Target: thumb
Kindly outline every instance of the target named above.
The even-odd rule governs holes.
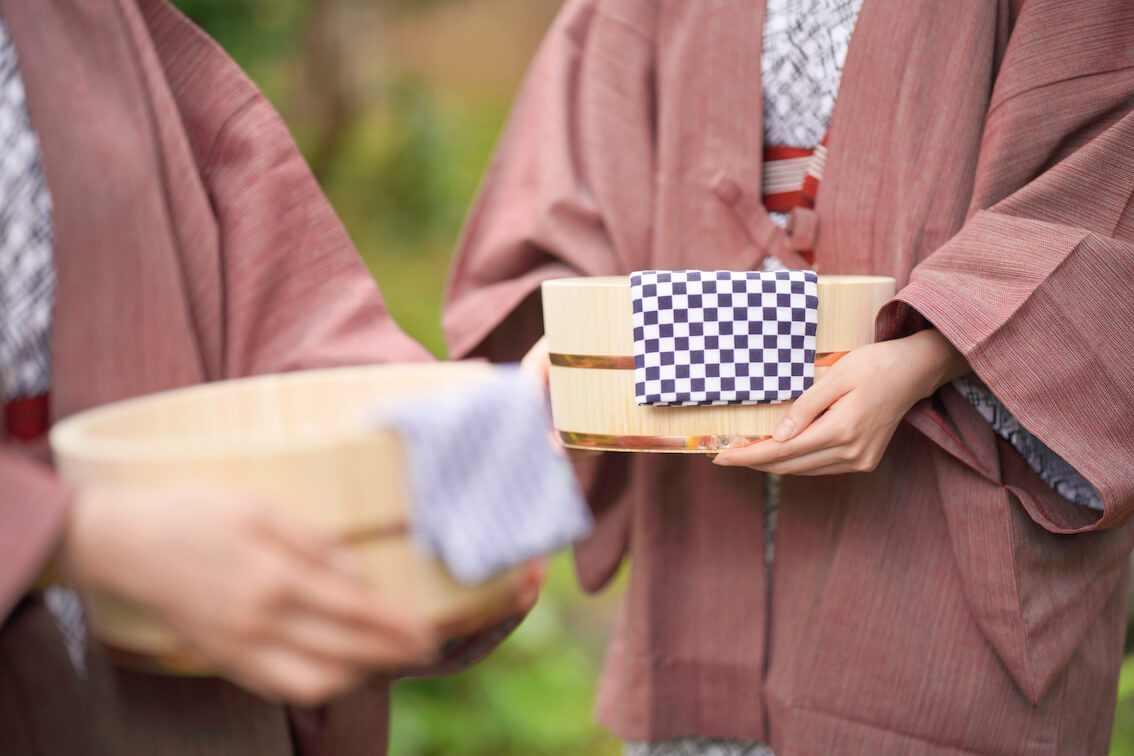
[[[549,351],[546,335],[535,344],[521,360],[521,370],[526,374],[537,380],[542,385],[546,386],[549,376]]]
[[[847,392],[837,373],[836,366],[795,400],[772,434],[773,441],[784,442],[795,437],[813,422],[819,416]]]

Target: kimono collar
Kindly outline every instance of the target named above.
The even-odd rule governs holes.
[[[148,87],[146,64],[161,73],[135,5],[124,0],[0,0],[0,8],[18,52],[33,125],[40,139],[46,179],[52,195],[57,283],[53,338],[53,415],[58,417],[111,400],[202,381],[206,372],[191,320],[168,180],[170,168],[161,140],[177,112],[165,92]]]
[[[887,244],[886,259],[877,259],[871,221],[880,216],[875,199],[887,174],[909,174],[908,170],[868,162],[874,154],[891,154],[904,165],[916,163],[922,135],[908,131],[894,132],[893,123],[939,123],[938,103],[891,87],[884,91],[873,83],[893,79],[892,71],[926,65],[919,58],[924,49],[933,48],[953,14],[927,0],[865,0],[851,41],[828,136],[829,153],[815,211],[797,211],[787,232],[773,223],[762,203],[763,104],[760,72],[765,4],[736,0],[707,0],[703,3],[661,3],[659,19],[659,79],[668,82],[666,95],[679,101],[670,109],[687,115],[668,134],[659,134],[660,163],[675,166],[685,175],[693,172],[706,193],[728,206],[744,229],[750,244],[743,249],[716,251],[715,265],[741,271],[758,267],[761,259],[783,247],[815,250],[819,269],[828,272],[876,272],[909,267],[906,259],[892,259],[894,249],[912,255],[910,244]],[[839,239],[823,233],[826,218],[839,213]],[[685,268],[688,261],[658,259],[655,267]],[[988,34],[995,30],[956,29],[958,35]],[[936,78],[950,79],[951,74],[943,69]],[[844,234],[844,227],[854,227],[854,235]]]

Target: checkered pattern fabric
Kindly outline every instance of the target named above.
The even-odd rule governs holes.
[[[767,0],[762,53],[762,77],[764,121],[764,145],[786,145],[811,149],[819,146],[828,129],[851,36],[862,0]],[[689,737],[650,743],[626,743],[624,756],[773,756],[770,747],[756,742]],[[771,575],[774,543],[775,517],[774,499],[766,500],[766,536],[765,553]],[[762,263],[768,273],[786,270],[776,257],[767,257]],[[787,223],[788,213],[772,212],[772,220],[782,227]],[[770,479],[769,486],[779,483]]]
[[[54,277],[51,202],[41,166],[38,141],[28,114],[25,89],[19,71],[15,49],[4,25],[0,19],[0,387],[4,401],[46,393],[50,383],[50,333],[54,295]]]
[[[395,428],[403,440],[414,506],[410,519],[412,537],[429,554],[439,557],[456,580],[475,585],[510,567],[563,546],[588,534],[592,521],[568,461],[554,443],[547,411],[538,384],[515,369],[506,368],[459,388],[428,392],[377,413],[376,424]]]
[[[768,272],[641,271],[631,275],[636,397],[638,404],[659,406],[770,403],[796,398],[813,383],[817,319],[817,275],[811,271],[782,271]]]

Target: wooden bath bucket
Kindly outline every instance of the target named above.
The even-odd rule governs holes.
[[[220,382],[156,394],[101,407],[69,418],[52,428],[51,443],[60,475],[72,484],[152,485],[183,482],[219,484],[258,496],[337,535],[351,547],[376,590],[452,633],[457,632],[502,609],[518,583],[519,571],[508,572],[474,588],[456,583],[439,562],[423,556],[407,536],[407,513],[411,506],[400,438],[391,430],[368,427],[368,421],[382,405],[424,390],[439,389],[484,377],[491,366],[468,363],[430,363],[331,369]],[[175,674],[208,674],[204,662],[186,653],[178,636],[138,607],[97,594],[88,598],[88,623],[119,663]]]
[[[629,277],[595,277],[548,280],[542,284],[544,323],[551,358],[550,391],[554,426],[568,447],[617,451],[712,453],[769,437],[791,403],[684,407],[640,407],[635,399],[631,289]],[[875,316],[895,293],[895,280],[888,277],[836,275],[820,275],[815,380],[845,352],[873,341]]]

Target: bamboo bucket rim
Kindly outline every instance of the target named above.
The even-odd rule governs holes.
[[[543,282],[544,329],[549,353],[550,397],[554,427],[568,447],[632,452],[709,453],[769,436],[790,406],[791,401],[682,406],[643,406],[636,403],[636,357],[641,345],[633,339],[633,285],[630,276],[566,277]],[[895,295],[896,279],[888,276],[841,274],[819,274],[817,283],[818,293],[815,353],[815,380],[838,357],[874,341],[876,313]],[[702,279],[712,279],[712,271],[702,271]],[[729,277],[745,277],[743,271]]]
[[[54,454],[100,462],[113,462],[128,458],[155,461],[200,461],[221,458],[249,459],[291,453],[300,453],[357,443],[384,429],[367,426],[366,413],[380,409],[384,403],[400,401],[433,388],[444,390],[454,385],[448,382],[422,386],[394,395],[375,394],[372,403],[361,409],[356,423],[332,422],[323,427],[316,423],[306,423],[283,434],[273,429],[246,429],[210,434],[169,434],[158,438],[142,436],[124,438],[98,432],[96,428],[103,422],[122,412],[159,406],[173,398],[204,396],[219,391],[250,390],[261,384],[342,382],[372,374],[394,377],[409,376],[422,370],[451,372],[455,374],[486,375],[495,367],[485,362],[428,362],[348,366],[286,372],[220,380],[160,391],[102,405],[77,413],[56,423],[49,432],[49,443]]]
[[[619,286],[629,284],[630,275],[619,275],[617,276],[574,276],[550,279],[542,282],[542,286],[573,285],[581,281],[587,281],[590,285],[599,286]],[[826,284],[859,283],[863,284],[891,282],[895,279],[890,276],[859,274],[831,274],[819,273],[820,283]]]

